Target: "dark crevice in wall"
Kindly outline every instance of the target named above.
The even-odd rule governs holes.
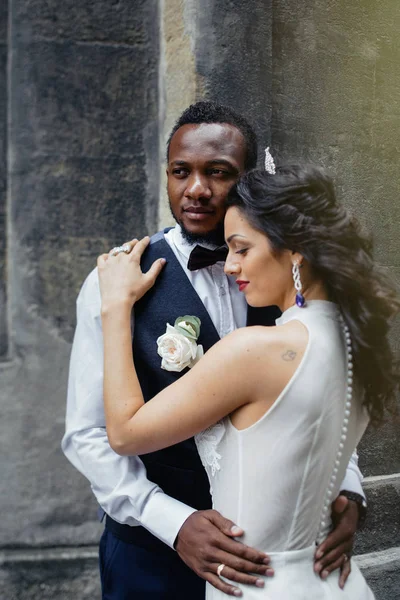
[[[5,1],[3,5],[0,9],[0,361],[7,359],[8,355],[8,321],[7,298],[7,256],[6,252],[7,246],[7,111],[8,93],[7,78],[8,42],[7,44],[8,7]]]

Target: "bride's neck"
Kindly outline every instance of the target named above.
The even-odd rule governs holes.
[[[315,300],[324,300],[328,301],[331,300],[327,291],[326,287],[322,281],[315,281],[303,287],[302,293],[306,301]],[[293,289],[285,300],[279,308],[283,312],[295,304],[296,298],[296,290]]]

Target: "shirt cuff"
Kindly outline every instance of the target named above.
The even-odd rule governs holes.
[[[348,469],[346,473],[345,477],[340,487],[340,490],[345,490],[351,492],[356,493],[360,495],[365,499],[365,495],[359,477],[355,472],[350,469]]]
[[[159,491],[153,495],[147,503],[141,518],[141,524],[151,533],[163,542],[173,549],[176,538],[182,526],[189,516],[195,512],[196,510],[169,496]]]

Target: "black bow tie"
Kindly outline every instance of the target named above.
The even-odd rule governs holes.
[[[196,245],[190,254],[187,266],[188,270],[192,271],[204,268],[212,265],[219,261],[225,261],[228,253],[228,250],[226,246],[222,246],[215,249],[216,250],[211,250],[205,247],[198,245]]]

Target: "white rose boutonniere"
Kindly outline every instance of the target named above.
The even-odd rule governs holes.
[[[204,354],[202,345],[198,345],[197,341],[200,331],[201,322],[199,318],[194,316],[185,316],[177,318],[173,326],[167,323],[166,333],[161,336],[157,339],[158,354],[162,359],[161,368],[169,371],[180,372],[187,367],[192,368]]]

